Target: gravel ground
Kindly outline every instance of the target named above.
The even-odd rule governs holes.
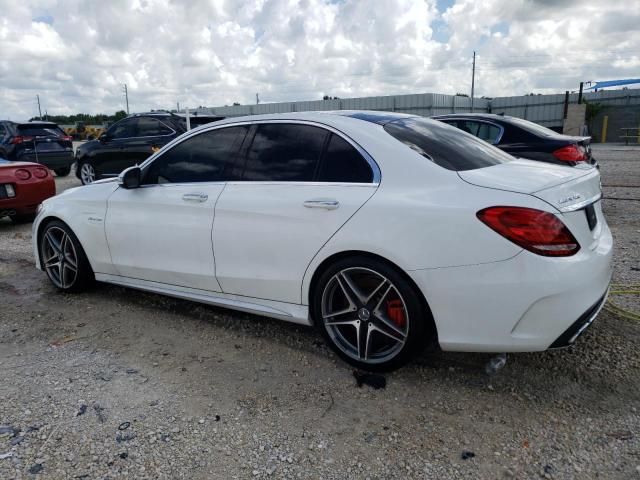
[[[358,388],[349,368],[328,351],[311,329],[103,284],[82,295],[58,294],[32,263],[30,225],[15,226],[0,219],[0,426],[0,478],[241,478],[472,478],[640,478],[640,324],[605,311],[574,347],[556,352],[510,355],[506,367],[491,378],[482,373],[488,354],[429,354],[387,377],[386,389]],[[609,149],[594,152],[602,165],[605,211],[617,242],[614,283],[640,284],[640,150]],[[612,302],[640,312],[638,296],[613,296]],[[59,191],[79,183],[73,176],[57,180]]]

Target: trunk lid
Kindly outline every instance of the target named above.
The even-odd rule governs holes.
[[[586,165],[571,167],[521,159],[517,159],[510,162],[474,170],[461,171],[457,172],[461,179],[468,183],[481,187],[533,195],[545,201],[563,212],[577,210],[598,200],[601,194],[600,175],[596,168]]]

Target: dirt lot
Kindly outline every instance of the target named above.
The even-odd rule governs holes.
[[[482,373],[488,354],[431,354],[388,376],[386,389],[357,388],[351,370],[326,349],[312,330],[253,316],[106,285],[97,285],[91,292],[74,296],[57,293],[32,262],[30,225],[17,226],[0,219],[0,478],[29,478],[36,475],[49,478],[427,478],[640,478],[640,323],[604,311],[575,347],[557,352],[511,355],[505,368],[492,378]],[[640,149],[596,150],[602,166],[606,213],[617,243],[614,283],[640,285]],[[639,312],[640,301],[638,296],[612,296],[614,303]],[[74,176],[58,180],[58,191],[78,183]]]

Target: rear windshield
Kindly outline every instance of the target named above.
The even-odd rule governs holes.
[[[64,131],[56,125],[46,125],[18,125],[17,129],[20,135],[25,136],[55,136],[57,137],[65,135]]]
[[[553,136],[557,136],[558,133],[548,128],[532,122],[518,118],[514,117],[510,117],[509,122],[529,132],[534,134],[548,137]]]
[[[444,168],[456,171],[473,170],[507,162],[513,160],[511,156],[499,149],[461,130],[441,122],[424,118],[416,117],[397,120],[384,125],[385,131],[398,140],[433,162]]]

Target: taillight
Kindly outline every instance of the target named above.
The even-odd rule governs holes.
[[[17,169],[14,174],[17,179],[22,180],[27,180],[31,178],[31,174],[28,170],[24,169]]]
[[[48,172],[47,169],[39,167],[32,170],[33,174],[36,178],[42,179],[47,177],[48,176]]]
[[[496,206],[483,209],[476,214],[479,219],[489,227],[507,239],[527,250],[543,256],[571,256],[578,252],[581,247],[573,235],[563,223],[554,214],[535,209],[519,207]]]
[[[19,144],[33,141],[33,137],[29,136],[14,136],[10,141],[11,144]]]
[[[572,162],[587,161],[587,156],[586,149],[580,145],[572,144],[560,148],[552,152],[555,158],[562,161]]]
[[[72,141],[72,137],[67,135],[60,136],[61,140],[66,141]]]

